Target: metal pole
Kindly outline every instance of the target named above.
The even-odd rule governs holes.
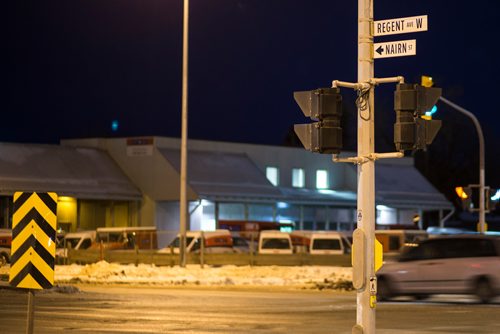
[[[363,232],[365,243],[365,251],[363,264],[364,268],[364,284],[357,292],[357,303],[356,324],[353,328],[352,333],[375,334],[375,296],[370,294],[370,278],[375,278],[374,261],[375,217],[375,159],[368,159],[358,164],[357,217],[357,228]],[[358,83],[369,82],[374,76],[374,68],[372,51],[373,47],[373,36],[370,28],[373,22],[373,0],[358,0]],[[358,157],[365,157],[374,154],[375,147],[374,142],[375,135],[374,130],[374,93],[372,87],[365,98],[365,104],[358,102]]]
[[[188,111],[187,107],[188,103],[188,30],[189,8],[189,0],[184,0],[183,36],[183,54],[182,77],[182,122],[181,145],[181,158],[180,207],[180,252],[180,267],[186,267],[186,238],[187,216],[187,195],[186,191],[187,173],[187,133]]]
[[[28,289],[28,304],[27,317],[27,321],[26,334],[33,334],[34,324],[34,293],[32,289]]]
[[[479,189],[480,193],[479,200],[479,216],[478,229],[480,233],[484,234],[487,230],[486,226],[485,217],[485,161],[484,142],[484,138],[481,126],[478,120],[474,115],[474,114],[467,110],[450,101],[443,97],[440,97],[440,100],[468,117],[472,119],[477,131],[479,139],[479,183],[480,187]]]

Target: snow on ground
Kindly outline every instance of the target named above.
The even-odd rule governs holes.
[[[216,267],[195,265],[188,265],[184,268],[177,266],[158,266],[146,264],[132,265],[122,265],[101,261],[96,263],[87,265],[70,265],[66,266],[56,265],[55,270],[55,284],[73,284],[77,283],[94,284],[125,284],[159,286],[177,286],[182,285],[193,286],[232,286],[251,287],[255,286],[274,287],[285,287],[309,289],[331,289],[348,290],[352,289],[352,268],[342,267],[318,266],[220,266]],[[9,266],[0,267],[0,275],[8,275]]]

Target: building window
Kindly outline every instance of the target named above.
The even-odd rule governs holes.
[[[253,221],[266,221],[270,222],[274,221],[275,212],[274,207],[273,205],[257,204],[249,204],[248,207],[248,220]]]
[[[293,187],[302,188],[305,186],[305,176],[304,169],[298,168],[293,168],[292,171],[292,185]]]
[[[329,185],[328,180],[328,171],[326,170],[317,170],[316,173],[316,188],[319,189],[328,189]]]
[[[275,186],[278,186],[279,184],[279,169],[276,167],[266,167],[266,176],[269,181]]]
[[[219,203],[219,207],[218,218],[220,220],[242,220],[246,219],[245,210],[245,205],[241,203]]]

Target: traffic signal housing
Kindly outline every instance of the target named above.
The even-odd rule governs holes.
[[[313,152],[325,154],[338,154],[342,148],[342,130],[341,126],[342,106],[342,98],[339,88],[321,88],[311,91],[302,91],[294,92],[294,98],[300,107],[304,115],[316,122],[305,124],[294,124],[294,130],[297,135],[306,149]]]
[[[496,209],[500,202],[500,189],[490,189],[489,194],[487,197],[488,205],[489,203],[488,207],[489,211],[493,211]]]
[[[463,210],[471,211],[472,203],[472,188],[469,186],[464,187],[462,186],[457,186],[459,187],[455,187],[455,189],[456,193],[461,201]]]
[[[422,118],[427,110],[430,110],[436,103],[441,95],[441,88],[431,87],[425,87],[415,84],[398,84],[394,93],[394,107],[396,114],[396,122],[394,125],[394,141],[397,151],[426,149],[427,146],[431,144],[440,128],[441,124],[441,120],[430,120]]]
[[[421,77],[421,86],[426,87],[430,87],[434,86],[434,82],[432,77],[431,76],[423,75]],[[424,115],[420,116],[424,119],[427,120],[432,120],[432,116],[437,112],[437,107],[435,104],[433,107],[426,111]]]

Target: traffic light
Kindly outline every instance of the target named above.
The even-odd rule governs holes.
[[[460,186],[455,188],[455,190],[458,196],[461,201],[463,210],[471,211],[472,197],[472,188],[468,186],[466,187],[465,187]]]
[[[488,189],[488,193],[486,197],[487,205],[486,207],[488,211],[494,211],[500,202],[500,189],[490,189],[492,188]]]
[[[294,124],[294,130],[304,146],[309,151],[326,154],[338,154],[342,147],[342,130],[341,126],[342,106],[342,98],[339,88],[321,88],[311,91],[304,91],[294,92],[294,99],[299,105],[305,116],[316,121],[308,124]]]
[[[437,120],[427,120],[422,117],[426,111],[431,109],[435,104],[441,95],[441,89],[433,87],[425,87],[415,84],[398,84],[394,93],[394,107],[396,114],[396,122],[394,125],[394,141],[397,151],[424,149],[431,144],[435,137],[441,126],[441,121]]]
[[[426,87],[431,87],[434,85],[433,78],[429,76],[423,75],[421,77],[421,86]],[[432,116],[437,112],[437,107],[435,104],[431,109],[426,111],[424,115],[420,116],[424,119],[427,120],[432,120]]]

